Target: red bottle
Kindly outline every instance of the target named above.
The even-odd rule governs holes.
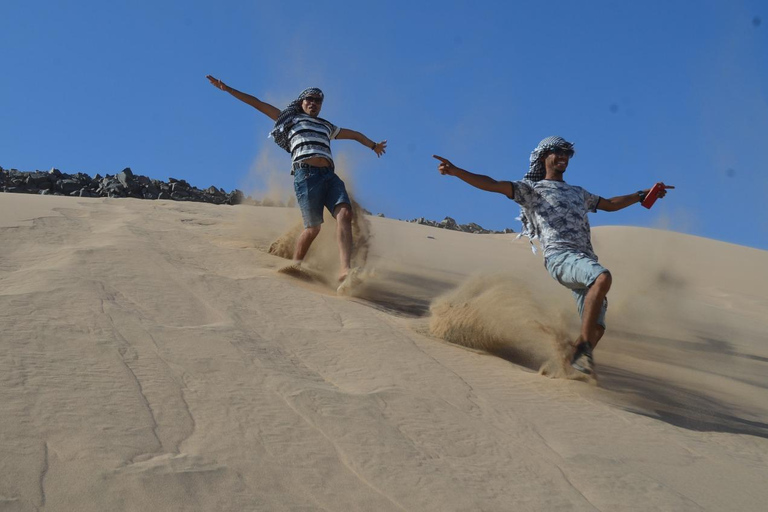
[[[664,185],[660,183],[656,183],[642,201],[641,204],[644,208],[650,209],[657,199],[662,191],[666,189]]]

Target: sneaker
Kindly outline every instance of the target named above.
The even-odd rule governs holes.
[[[584,342],[577,347],[571,362],[571,366],[578,371],[586,375],[592,375],[594,371],[594,364],[591,345],[587,342]]]

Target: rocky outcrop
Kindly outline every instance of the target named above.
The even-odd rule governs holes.
[[[475,223],[459,224],[451,217],[446,217],[440,222],[426,219],[422,217],[414,219],[410,220],[406,222],[421,224],[444,229],[480,234],[501,234],[514,233],[515,231],[509,228],[504,229],[503,231],[489,230]]]
[[[98,174],[92,178],[85,173],[68,174],[54,168],[47,172],[37,171],[28,172],[0,168],[0,188],[1,192],[86,197],[134,198],[143,199],[161,199],[234,205],[243,204],[270,206],[295,206],[295,200],[289,201],[287,205],[267,198],[262,201],[256,200],[237,189],[231,192],[212,186],[205,189],[194,187],[184,180],[170,177],[166,182],[134,174],[129,167],[114,175],[107,175],[103,177]],[[500,233],[515,233],[509,228],[502,231],[487,230],[475,223],[459,224],[450,216],[439,222],[421,217],[406,221],[445,229],[479,234]],[[362,213],[372,215],[370,211],[360,208]]]
[[[86,197],[108,197],[148,199],[165,199],[183,201],[205,202],[215,204],[258,204],[258,202],[237,189],[231,192],[212,186],[203,190],[192,186],[184,180],[169,178],[167,182],[151,179],[145,176],[134,174],[129,167],[116,174],[103,177],[98,174],[92,178],[85,173],[67,174],[54,168],[47,172],[36,171],[26,172],[13,169],[6,170],[0,167],[0,191],[13,193],[44,194]]]

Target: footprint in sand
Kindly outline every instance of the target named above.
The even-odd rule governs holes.
[[[293,263],[277,270],[277,272],[283,274],[306,281],[325,282],[325,280],[318,273],[299,264]]]

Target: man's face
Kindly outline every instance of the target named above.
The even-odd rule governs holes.
[[[572,150],[559,149],[555,149],[550,151],[545,158],[545,165],[547,169],[551,168],[562,174],[566,171],[570,158],[573,154]]]
[[[323,100],[319,97],[315,96],[308,96],[302,100],[302,108],[305,113],[313,117],[317,117],[319,115],[322,105]]]

